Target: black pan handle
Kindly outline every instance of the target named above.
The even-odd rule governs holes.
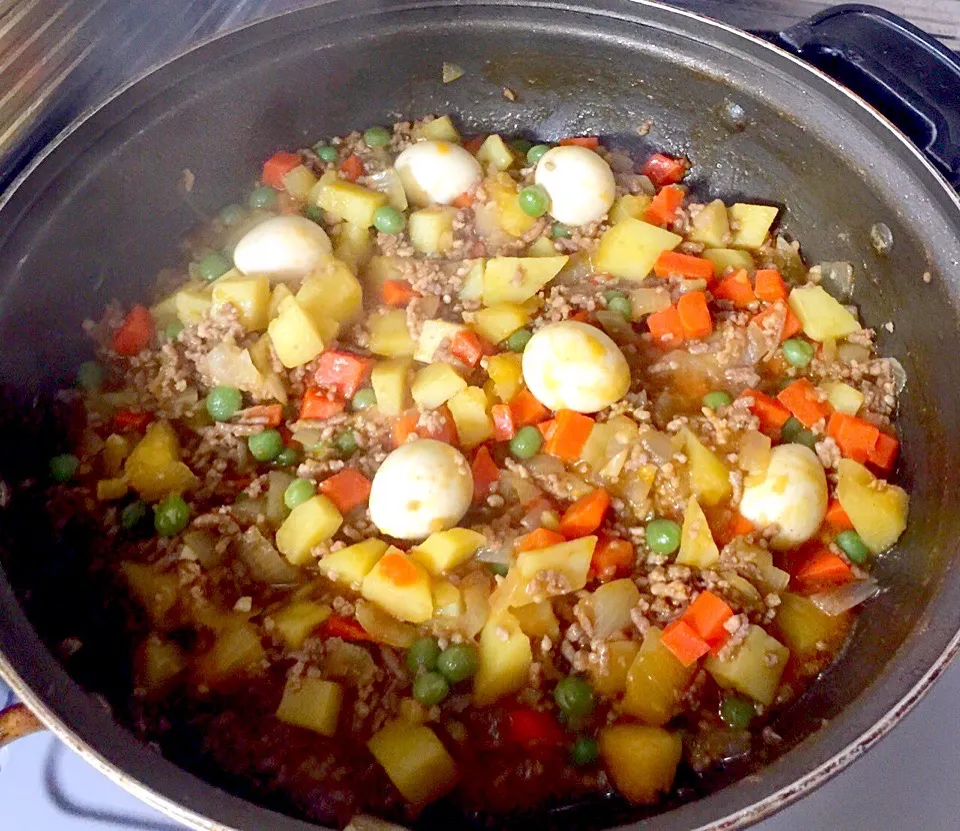
[[[960,187],[960,58],[931,36],[894,14],[873,6],[850,4],[830,8],[780,33],[776,39],[780,45],[828,74],[859,95],[897,125],[925,154],[955,187]]]

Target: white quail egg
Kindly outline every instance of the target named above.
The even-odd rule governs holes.
[[[434,204],[449,205],[459,196],[473,188],[481,180],[483,173],[480,164],[468,151],[456,144],[446,141],[432,140],[415,143],[400,153],[394,164],[409,200],[419,206]]]
[[[550,214],[561,223],[576,226],[598,221],[610,210],[616,196],[616,186],[612,170],[603,158],[590,149],[573,145],[554,147],[545,153],[536,164],[535,183],[543,188],[550,198]]]
[[[325,231],[317,224],[302,216],[289,215],[270,218],[257,225],[245,234],[236,245],[234,253],[235,267],[245,274],[263,274],[277,281],[290,281],[300,279],[310,274],[329,256],[332,249],[331,243]]]

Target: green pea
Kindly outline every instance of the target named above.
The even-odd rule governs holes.
[[[277,198],[277,193],[272,187],[266,186],[261,186],[253,190],[250,194],[248,200],[248,204],[251,209],[270,209],[276,204]]]
[[[392,131],[382,126],[376,126],[367,129],[363,135],[364,142],[370,147],[383,147],[390,143],[392,136]]]
[[[147,513],[147,505],[142,501],[138,500],[124,507],[120,515],[121,526],[128,531],[132,530],[143,521]]]
[[[579,721],[590,715],[595,707],[595,696],[592,688],[586,680],[577,675],[571,675],[559,681],[554,689],[553,697],[561,711],[569,721]]]
[[[375,228],[383,233],[393,235],[401,233],[406,225],[406,217],[401,211],[389,205],[385,205],[376,209],[373,216],[373,223]]]
[[[204,257],[196,263],[196,272],[204,281],[211,282],[217,279],[230,270],[231,264],[222,254],[214,252]]]
[[[571,234],[570,228],[566,225],[556,221],[551,228],[551,235],[553,239],[569,238]]]
[[[88,361],[81,364],[77,373],[77,383],[83,390],[94,391],[99,390],[102,385],[104,377],[104,370],[96,361]]]
[[[318,143],[313,146],[313,150],[321,160],[327,163],[333,163],[337,161],[339,154],[337,149],[329,145]]]
[[[595,763],[599,757],[599,748],[597,740],[590,736],[581,735],[577,737],[571,745],[570,750],[571,759],[574,765],[581,766],[586,766]]]
[[[366,410],[376,405],[377,401],[375,391],[370,387],[360,389],[356,392],[351,400],[351,409],[358,412]]]
[[[466,680],[475,674],[479,666],[479,660],[476,647],[469,644],[453,644],[442,651],[438,657],[436,663],[437,671],[443,675],[450,683],[456,683]]]
[[[190,516],[190,508],[180,495],[172,494],[164,499],[154,507],[154,528],[160,536],[171,536],[177,534],[187,526]]]
[[[552,148],[548,145],[544,144],[539,144],[531,147],[526,154],[527,163],[532,166],[537,164],[542,156]]]
[[[815,353],[815,347],[807,341],[797,338],[792,338],[785,341],[781,346],[782,353],[786,361],[793,366],[797,368],[803,368],[807,366],[813,358]]]
[[[224,386],[216,386],[206,396],[206,408],[211,417],[216,421],[226,421],[233,417],[242,408],[242,393],[236,388]]]
[[[538,429],[530,424],[521,428],[516,433],[509,443],[509,449],[511,454],[518,459],[528,459],[536,455],[540,450],[542,446],[542,435]]]
[[[413,685],[413,694],[415,699],[425,706],[432,706],[438,704],[446,698],[449,692],[449,683],[442,675],[436,672],[426,672],[416,678]]]
[[[513,352],[522,353],[533,335],[529,329],[521,328],[512,333],[506,340],[505,344],[508,349]]]
[[[318,224],[322,223],[323,217],[323,211],[319,206],[313,205],[307,205],[305,212],[305,217]]]
[[[655,518],[646,524],[646,538],[648,547],[656,553],[665,555],[673,553],[679,548],[681,535],[681,528],[679,524],[666,518]]]
[[[800,432],[804,430],[802,423],[794,417],[790,416],[781,428],[781,441],[784,443],[791,443]]]
[[[620,313],[628,321],[632,319],[632,304],[628,297],[621,292],[613,290],[608,290],[604,295],[608,310]]]
[[[267,428],[261,432],[248,437],[248,447],[255,460],[262,462],[268,462],[275,459],[283,449],[284,445],[283,438],[279,431],[274,428]]]
[[[727,391],[717,390],[706,394],[702,400],[703,407],[716,411],[724,407],[730,406],[732,402],[732,397]]]
[[[522,138],[516,138],[510,142],[510,146],[518,153],[524,157],[534,145],[530,140]]]
[[[796,443],[807,447],[810,449],[815,451],[815,446],[817,442],[817,437],[812,431],[805,429],[801,429],[791,438],[790,443]]]
[[[230,204],[222,208],[219,213],[219,217],[222,223],[228,226],[233,226],[239,224],[243,219],[245,215],[245,210],[240,204]]]
[[[518,202],[522,211],[532,217],[539,217],[545,214],[549,207],[549,198],[545,190],[540,185],[530,185],[522,189],[518,195]]]
[[[755,706],[752,701],[735,695],[727,695],[720,701],[719,714],[722,721],[731,729],[747,729],[756,714]]]
[[[51,458],[49,462],[49,470],[52,477],[55,481],[63,483],[72,480],[79,466],[79,460],[74,454],[60,454]]]
[[[836,544],[840,547],[851,561],[859,565],[864,564],[871,553],[859,534],[854,530],[847,530],[838,534],[835,539]]]
[[[342,456],[349,456],[356,452],[359,448],[359,444],[355,433],[350,429],[339,434],[335,439],[334,443],[338,450]]]
[[[491,573],[497,576],[506,577],[509,571],[509,567],[506,563],[494,562],[490,562],[486,564]]]
[[[181,321],[177,320],[167,324],[164,330],[164,336],[170,340],[175,340],[183,330],[185,327]]]
[[[313,497],[316,492],[316,485],[311,481],[307,479],[296,479],[284,490],[284,504],[291,510]]]
[[[436,670],[437,660],[442,652],[435,638],[425,636],[417,639],[408,648],[406,656],[407,668],[414,677],[422,670],[431,671]]]

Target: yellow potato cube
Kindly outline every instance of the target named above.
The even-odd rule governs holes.
[[[433,533],[411,551],[411,555],[436,577],[454,569],[471,558],[486,541],[484,535],[470,529],[458,527]]]
[[[434,609],[434,617],[457,618],[464,612],[464,603],[463,596],[459,588],[446,580],[441,580],[433,584],[432,589]]]
[[[709,248],[704,250],[701,256],[714,263],[716,274],[721,277],[730,272],[743,269],[752,274],[756,269],[753,259],[749,252],[730,248]]]
[[[416,342],[411,336],[406,324],[406,312],[402,309],[397,309],[378,315],[371,316],[368,320],[368,327],[370,335],[370,352],[387,357],[400,357],[413,356],[416,350]]]
[[[382,287],[385,282],[392,280],[406,280],[402,258],[382,255],[373,255],[364,267],[362,275],[365,290],[376,297],[380,297],[382,293]]]
[[[453,242],[453,222],[457,213],[457,209],[450,206],[436,206],[417,210],[410,214],[408,222],[408,233],[412,244],[419,251],[425,254],[443,254],[452,248]]]
[[[400,414],[408,407],[409,399],[409,393],[407,380],[411,364],[410,358],[396,358],[378,362],[374,367],[371,374],[371,385],[375,394],[378,408],[381,414],[389,416],[395,416]]]
[[[523,633],[515,616],[506,611],[488,619],[481,632],[479,640],[479,667],[474,679],[473,696],[476,706],[486,706],[505,696],[522,688],[529,683],[529,675],[532,662],[532,651],[529,637]]]
[[[548,237],[541,237],[536,240],[526,249],[525,254],[526,258],[547,257],[556,256],[557,252],[552,239]]]
[[[494,392],[501,402],[507,403],[514,398],[522,386],[522,372],[521,355],[513,353],[501,353],[488,358],[487,373],[494,386]]]
[[[265,328],[269,321],[270,283],[268,277],[262,276],[239,276],[228,279],[222,277],[212,285],[212,301],[214,306],[230,304],[238,311],[241,324],[249,331],[259,331]]]
[[[597,662],[592,662],[589,667],[591,682],[596,692],[607,697],[613,697],[623,693],[626,687],[629,670],[639,651],[641,645],[633,641],[621,640],[607,643],[606,650],[606,659],[603,663]]]
[[[506,170],[513,166],[515,159],[514,154],[499,135],[491,134],[484,141],[476,153],[477,160],[489,171],[497,172]]]
[[[519,607],[561,594],[565,594],[581,589],[585,585],[591,561],[597,540],[597,536],[589,536],[539,549],[521,552],[518,556],[506,579],[491,596],[491,608]],[[542,586],[536,591],[528,591],[530,582],[544,571],[557,572],[562,579],[558,581],[556,586]]]
[[[236,621],[225,626],[219,633],[212,649],[196,660],[194,667],[194,672],[199,683],[215,688],[234,681],[239,678],[258,675],[263,672],[266,656],[261,641],[260,635],[255,627],[247,622]]]
[[[844,414],[855,415],[863,405],[864,397],[860,392],[848,384],[837,381],[825,381],[820,384],[820,389],[826,394],[828,403],[836,410]]]
[[[329,184],[320,191],[317,204],[326,211],[341,219],[357,226],[366,228],[373,225],[373,218],[377,209],[387,204],[388,200],[387,195],[342,179]]]
[[[342,687],[337,683],[319,678],[305,677],[287,682],[281,702],[276,712],[277,719],[285,723],[306,729],[330,737],[336,734],[343,697]]]
[[[813,340],[822,341],[829,339],[839,340],[861,329],[859,322],[849,311],[819,285],[808,284],[793,289],[788,298],[788,304],[801,323],[804,333]]]
[[[661,631],[652,626],[648,631],[641,646],[628,670],[622,707],[624,712],[652,726],[660,726],[667,723],[680,709],[680,698],[689,685],[697,669],[696,663],[686,668],[661,642]]]
[[[707,506],[714,506],[729,498],[732,492],[729,470],[717,455],[709,449],[687,428],[682,431],[685,442],[685,450],[688,458],[690,485],[699,502]]]
[[[500,172],[486,178],[484,186],[494,205],[494,212],[497,223],[504,232],[514,237],[521,237],[531,229],[536,223],[537,219],[525,213],[519,205],[517,185],[507,173]]]
[[[532,639],[540,640],[544,637],[548,637],[556,642],[559,638],[559,622],[554,611],[551,600],[547,599],[541,601],[511,609],[511,613],[515,616],[522,631]]]
[[[460,143],[461,137],[448,114],[431,120],[418,123],[414,128],[413,133],[414,137],[418,139],[442,141],[448,141],[454,143]]]
[[[611,225],[616,224],[626,219],[633,219],[643,220],[652,198],[644,194],[626,194],[616,198],[609,214],[609,221]]]
[[[121,473],[125,459],[129,456],[131,448],[129,440],[124,436],[117,434],[110,434],[105,441],[101,454],[104,474],[109,477],[116,477]]]
[[[308,362],[321,353],[336,335],[338,325],[332,320],[315,320],[299,303],[295,298],[287,298],[282,304],[277,317],[269,323],[268,331],[273,348],[282,364],[288,368],[296,367]]]
[[[722,200],[716,199],[704,206],[691,220],[691,227],[687,235],[688,239],[716,249],[724,246],[730,238],[730,230],[727,209]]]
[[[676,564],[692,566],[702,569],[711,568],[719,559],[719,550],[714,540],[706,517],[695,496],[691,496],[687,504],[682,526],[680,547],[676,559]]]
[[[361,592],[364,598],[378,605],[395,618],[412,623],[423,623],[433,616],[433,600],[430,575],[421,564],[395,547],[391,547],[376,563],[362,581]]]
[[[769,706],[773,701],[779,682],[790,655],[789,650],[759,626],[751,624],[747,638],[739,645],[731,656],[723,660],[713,654],[707,657],[704,666],[720,687],[735,690],[754,699],[765,706]]]
[[[455,787],[458,777],[456,763],[430,728],[425,725],[397,719],[389,723],[371,737],[367,744],[368,749],[406,800],[417,808],[421,807],[443,796]]]
[[[138,648],[134,662],[136,687],[142,690],[149,697],[161,695],[167,692],[171,684],[186,668],[186,659],[180,647],[155,635],[150,635]]]
[[[212,291],[210,287],[197,284],[188,285],[176,293],[175,298],[176,313],[178,318],[185,326],[196,325],[205,317],[212,304]]]
[[[271,293],[268,308],[268,317],[271,321],[279,314],[280,308],[286,299],[292,297],[293,293],[286,283],[278,283]]]
[[[298,303],[316,319],[331,319],[341,323],[351,322],[359,317],[362,311],[363,299],[363,291],[360,282],[347,265],[332,258],[329,262],[304,279],[301,287],[296,296]]]
[[[483,283],[483,275],[485,270],[486,260],[482,258],[473,261],[470,269],[464,278],[461,287],[458,292],[458,295],[461,300],[478,300],[482,297]]]
[[[152,566],[131,562],[123,562],[119,568],[132,596],[143,609],[154,628],[166,629],[172,620],[172,612],[177,604],[180,590],[179,579],[176,573],[162,573]]]
[[[306,600],[294,600],[270,616],[275,632],[280,635],[288,649],[293,650],[299,649],[310,634],[315,629],[330,616],[331,610],[329,606]]]
[[[833,648],[844,638],[848,630],[850,616],[846,613],[836,616],[828,615],[822,611],[808,598],[788,592],[783,592],[780,596],[780,603],[777,607],[774,625],[781,640],[789,649],[791,654],[803,661],[829,660]]]
[[[841,459],[838,469],[837,498],[850,519],[855,529],[869,549],[875,554],[882,552],[894,544],[906,528],[909,502],[908,494],[901,488],[879,479],[863,466],[849,459]]]
[[[424,320],[413,359],[423,363],[431,363],[434,359],[436,352],[444,342],[449,342],[460,332],[466,329],[464,325],[437,319]]]
[[[296,506],[277,531],[276,538],[277,547],[291,564],[301,566],[311,561],[310,553],[313,548],[332,537],[342,524],[342,517],[333,502],[324,495],[316,495]]]
[[[456,426],[460,444],[466,449],[470,449],[492,437],[494,433],[492,418],[487,411],[487,401],[486,396],[481,388],[472,386],[462,390],[451,398],[447,403]]]
[[[334,254],[337,259],[345,263],[354,273],[358,273],[370,260],[374,252],[374,240],[372,231],[369,227],[346,221],[340,224],[334,236]]]
[[[178,320],[176,292],[150,306],[150,312],[156,327],[159,331],[165,328],[170,324]]]
[[[435,409],[439,407],[459,392],[467,387],[466,383],[449,364],[435,363],[427,366],[420,370],[415,377],[411,387],[411,391],[414,402],[422,409]]]
[[[755,249],[762,246],[779,212],[778,207],[742,203],[738,203],[731,206],[728,210],[729,224],[732,231],[731,247]]]
[[[172,493],[182,493],[196,486],[198,481],[188,466],[180,461],[180,448],[176,433],[167,421],[156,421],[149,425],[144,436],[129,455],[124,465],[124,479],[148,502],[158,501]]]
[[[569,258],[565,255],[557,256],[529,258],[511,257],[496,257],[487,261],[483,279],[483,303],[488,306],[501,303],[521,303],[532,297],[558,274],[566,264]]]
[[[283,176],[282,179],[284,188],[289,195],[295,199],[304,202],[307,200],[313,188],[318,182],[317,178],[310,169],[303,165],[298,165]]]
[[[601,757],[617,789],[631,802],[636,804],[655,805],[661,796],[671,790],[682,754],[682,742],[679,734],[661,728],[622,723],[618,723],[601,730],[598,738]]]
[[[381,540],[372,538],[325,555],[318,562],[318,569],[331,579],[342,584],[359,587],[363,580],[387,549],[389,545]]]
[[[650,272],[654,263],[661,253],[674,249],[682,241],[682,237],[638,219],[628,218],[614,225],[603,234],[593,258],[593,264],[596,271],[608,273],[623,279],[643,280]]]
[[[479,310],[475,314],[473,327],[480,335],[493,344],[500,343],[516,331],[530,323],[530,315],[524,307],[515,303],[498,303]]]
[[[122,477],[107,479],[102,479],[97,482],[96,491],[97,501],[114,501],[122,498],[127,494],[129,487],[127,481]]]

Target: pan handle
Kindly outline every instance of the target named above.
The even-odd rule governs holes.
[[[897,125],[924,153],[955,187],[960,188],[960,58],[931,36],[894,14],[873,6],[850,4],[830,8],[780,33],[775,38],[780,45],[817,67],[859,95]]]

